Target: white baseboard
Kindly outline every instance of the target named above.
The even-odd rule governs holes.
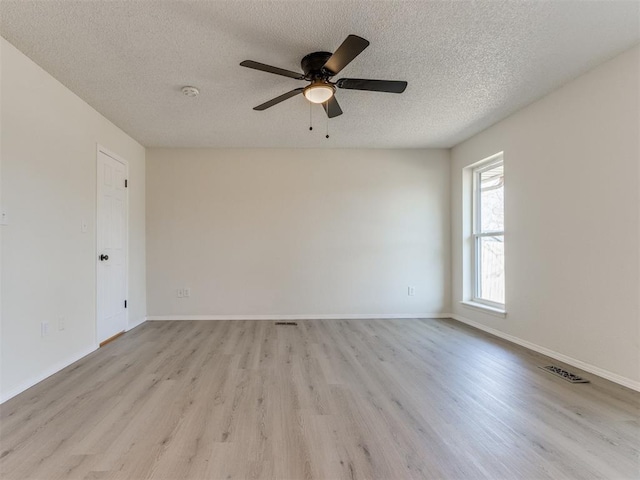
[[[147,318],[146,317],[142,317],[144,318],[140,319],[136,322],[128,326],[125,331],[127,332],[137,327],[146,322]]]
[[[41,373],[21,383],[20,385],[0,394],[0,403],[3,403],[28,389],[79,360],[98,349],[98,345],[93,345],[81,351],[80,351],[64,360],[56,363]]]
[[[452,314],[450,318],[473,327],[531,350],[542,354],[591,373],[608,380],[634,390],[640,391],[640,382],[628,378],[568,356],[560,353],[505,333],[482,324],[458,315]]]
[[[197,320],[281,320],[297,320],[350,319],[410,319],[433,318],[451,318],[451,314],[435,313],[418,313],[414,314],[308,314],[286,315],[157,315],[147,316],[146,319],[152,321]]]
[[[557,352],[508,334],[455,314],[431,313],[422,313],[418,314],[358,314],[278,315],[189,315],[177,316],[173,315],[159,316],[149,316],[133,325],[128,327],[127,332],[149,320],[289,320],[334,319],[412,319],[435,318],[450,318],[526,348],[558,360],[634,390],[640,391],[640,382],[628,378]],[[29,379],[8,391],[0,393],[0,404],[5,402],[98,349],[98,345],[93,345],[55,364],[40,374]]]

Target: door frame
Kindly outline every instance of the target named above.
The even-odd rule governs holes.
[[[128,181],[129,173],[129,162],[119,155],[97,143],[96,146],[96,157],[95,161],[96,169],[96,175],[95,179],[96,185],[96,194],[95,213],[96,211],[94,264],[95,272],[95,311],[96,313],[94,338],[97,346],[104,340],[98,340],[98,324],[99,320],[98,301],[98,292],[99,280],[98,275],[99,235],[99,201],[99,197],[101,192],[98,177],[98,173],[100,153],[104,154],[124,165],[125,169],[125,177]],[[129,291],[129,218],[130,214],[129,209],[129,188],[125,188],[125,237],[124,241],[125,269],[125,290],[127,298]],[[125,308],[125,332],[129,327],[129,308]]]

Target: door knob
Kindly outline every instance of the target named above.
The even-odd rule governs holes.
[[[101,254],[99,257],[100,261],[105,261],[109,259],[109,256],[105,254]]]

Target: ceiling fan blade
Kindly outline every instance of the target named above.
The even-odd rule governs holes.
[[[368,41],[355,35],[349,35],[328,60],[324,65],[323,68],[333,73],[334,75],[338,73],[365,49],[369,45]]]
[[[264,103],[253,108],[255,110],[262,111],[290,98],[303,92],[304,88],[298,88],[284,94],[274,98],[271,100]]]
[[[246,60],[242,62],[241,61],[240,65],[246,67],[266,72],[284,76],[300,80],[304,80],[304,74],[268,65],[250,60]]]
[[[334,94],[330,99],[323,103],[323,107],[329,118],[333,118],[343,114],[343,112]]]
[[[337,81],[336,84],[337,88],[360,90],[394,93],[402,93],[408,85],[406,81],[373,80],[367,79],[358,79],[344,78]]]

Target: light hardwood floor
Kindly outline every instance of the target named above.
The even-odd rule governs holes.
[[[306,320],[296,326],[276,326],[270,321],[148,322],[1,406],[0,478],[5,479],[345,479],[543,479],[640,478],[640,394],[588,374],[591,384],[572,385],[537,368],[549,359],[449,320]]]

